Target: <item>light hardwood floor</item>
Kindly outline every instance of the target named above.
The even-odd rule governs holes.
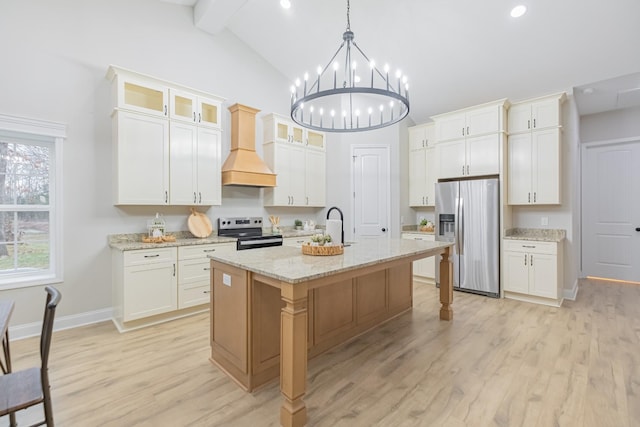
[[[576,302],[566,301],[561,309],[508,300],[499,300],[455,292],[453,322],[438,320],[439,299],[433,286],[415,284],[414,309],[379,328],[310,361],[306,400],[311,426],[640,426],[640,286],[583,280]],[[55,421],[58,426],[277,426],[280,398],[277,381],[252,394],[247,394],[209,362],[209,338],[208,313],[120,335],[110,322],[54,333],[50,367]],[[11,342],[15,370],[37,364],[37,338]],[[18,420],[22,426],[41,414],[39,406],[36,411],[21,411]]]

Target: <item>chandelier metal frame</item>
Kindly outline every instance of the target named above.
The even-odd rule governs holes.
[[[308,74],[305,74],[303,89],[299,79],[291,89],[291,117],[294,122],[306,128],[324,132],[353,132],[373,130],[389,126],[399,122],[407,116],[410,108],[407,78],[398,70],[395,75],[398,82],[392,83],[389,78],[389,66],[385,65],[384,72],[378,69],[375,64],[354,41],[354,35],[350,27],[350,1],[347,0],[347,27],[340,46],[324,68],[319,67],[317,79],[307,89]],[[365,85],[356,73],[356,62],[351,55],[358,52],[370,67],[370,81]],[[339,100],[338,105],[348,102],[348,108],[338,108],[342,116],[335,117],[336,108],[332,108],[325,116],[324,104],[314,112],[314,101],[323,101],[332,97]],[[361,121],[356,99],[360,101],[367,99],[366,103],[370,105],[372,99],[382,99],[376,114],[370,106]],[[344,49],[344,75],[340,86],[338,86],[338,66],[335,60]],[[333,63],[333,86],[327,72]],[[325,82],[328,88],[321,90],[321,82]],[[297,93],[300,88],[302,97]],[[352,53],[352,45],[355,49]]]

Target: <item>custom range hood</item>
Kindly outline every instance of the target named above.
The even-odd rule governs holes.
[[[250,107],[239,104],[235,104],[228,109],[231,113],[231,146],[229,155],[222,167],[222,185],[229,185],[263,187],[276,187],[276,176],[258,155],[255,150],[255,114],[260,111]]]

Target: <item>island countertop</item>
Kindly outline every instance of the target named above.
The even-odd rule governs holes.
[[[407,240],[407,239],[374,238],[362,240],[344,248],[344,254],[331,256],[317,256],[303,255],[300,248],[285,246],[262,248],[224,253],[217,253],[209,255],[211,259],[269,277],[293,284],[303,282],[384,262],[415,256],[419,258],[431,256],[443,252],[444,248],[451,246],[451,243]]]

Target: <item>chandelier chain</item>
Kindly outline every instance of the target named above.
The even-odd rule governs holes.
[[[351,1],[347,0],[347,31],[350,31],[350,2]]]

